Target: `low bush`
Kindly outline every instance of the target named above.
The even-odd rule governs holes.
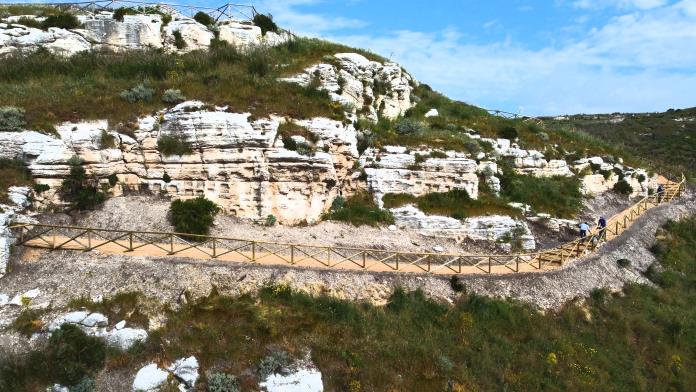
[[[396,124],[395,129],[396,133],[400,135],[412,135],[421,133],[426,130],[426,126],[424,122],[408,119],[402,119]]]
[[[225,373],[216,372],[207,375],[207,392],[239,392],[239,383],[236,377],[232,375]]]
[[[176,200],[171,203],[170,210],[170,220],[175,229],[179,233],[205,235],[209,233],[210,228],[214,222],[214,218],[221,209],[213,202],[203,197],[193,199],[185,200]]]
[[[146,86],[148,85],[142,83],[128,90],[125,90],[120,93],[120,98],[130,103],[143,102],[148,102],[152,101],[154,94],[155,90]]]
[[[176,155],[180,156],[190,154],[193,152],[192,144],[188,140],[187,136],[182,133],[174,133],[160,136],[157,143],[157,147],[159,152],[166,156]]]
[[[122,7],[115,10],[112,17],[115,20],[122,22],[124,21],[124,16],[127,15],[136,15],[138,14],[136,10],[132,8]]]
[[[186,100],[186,98],[179,89],[169,89],[165,90],[162,96],[162,101],[169,104],[174,104],[182,102]]]
[[[75,15],[70,13],[59,12],[54,14],[47,16],[45,20],[42,22],[41,27],[45,30],[52,27],[64,29],[78,29],[81,25],[79,21]]]
[[[42,313],[37,310],[25,307],[17,317],[10,325],[12,329],[29,338],[34,334],[40,331],[43,326],[43,323],[41,319]]]
[[[578,213],[582,205],[582,194],[580,190],[580,183],[578,177],[565,177],[559,176],[542,178],[529,175],[516,174],[512,168],[503,168],[503,174],[501,178],[501,195],[512,201],[530,205],[537,212],[548,213],[556,217],[571,218]]]
[[[69,324],[64,324],[58,330],[54,331],[49,339],[46,355],[46,364],[54,379],[65,385],[74,385],[80,383],[84,377],[89,375],[103,367],[106,355],[106,348],[104,343],[100,338],[88,336],[77,326]]]
[[[170,183],[172,180],[169,174],[165,172],[164,173],[162,179],[164,183]]]
[[[518,136],[518,132],[516,128],[512,126],[504,126],[497,131],[498,137],[503,138],[511,140],[515,140]]]
[[[33,189],[35,193],[40,194],[50,189],[50,186],[46,184],[41,184],[37,183],[33,185]]]
[[[200,11],[194,15],[193,19],[199,23],[205,26],[210,26],[215,25],[215,21],[211,16],[204,12]]]
[[[623,178],[621,179],[615,183],[612,189],[615,193],[623,195],[629,195],[633,193],[633,189],[631,185],[624,179]]]
[[[20,108],[8,106],[0,107],[0,132],[11,132],[20,131],[26,126],[25,117],[25,111]]]
[[[253,17],[253,22],[256,26],[260,27],[262,31],[262,35],[264,35],[268,32],[278,32],[278,28],[277,24],[273,20],[272,15],[268,14],[267,15],[258,13]]]
[[[185,48],[186,48],[187,45],[185,40],[184,40],[182,35],[180,31],[178,30],[177,30],[172,33],[174,40],[174,45],[177,49],[181,50]]]
[[[106,131],[102,129],[99,139],[98,144],[100,149],[111,149],[116,147],[116,137],[110,134]]]
[[[277,224],[277,219],[274,215],[270,214],[272,215],[268,215],[265,220],[265,226],[270,227],[275,226],[276,222]]]
[[[18,19],[16,23],[24,26],[33,28],[42,29],[43,27],[42,23],[36,19],[34,18],[24,17],[22,17]]]
[[[349,223],[355,226],[367,225],[370,226],[377,226],[381,224],[394,224],[394,216],[387,210],[383,210],[378,207],[375,202],[372,194],[365,192],[360,192],[347,199],[342,207],[325,215],[325,219],[341,221]]]
[[[476,201],[470,197],[466,190],[452,190],[452,191],[440,193],[431,193],[418,197],[408,194],[386,194],[383,198],[385,208],[396,208],[408,204],[414,204],[422,211],[428,214],[448,216],[457,219],[464,219],[468,217],[474,216],[498,214],[516,216],[520,215],[519,211],[507,205],[506,200],[481,193]]]

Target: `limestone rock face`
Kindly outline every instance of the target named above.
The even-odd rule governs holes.
[[[171,13],[173,20],[164,26],[161,14],[124,15],[122,21],[113,19],[113,13],[105,11],[91,15],[78,15],[78,19],[82,24],[81,28],[69,30],[57,28],[50,28],[46,31],[17,24],[18,16],[9,17],[0,22],[0,56],[18,52],[31,52],[39,48],[44,48],[55,54],[70,56],[83,51],[104,49],[114,51],[156,49],[164,48],[170,51],[184,52],[208,48],[215,35],[212,29],[176,12],[168,12],[165,7],[161,7],[162,11]],[[251,23],[234,20],[227,20],[214,27],[218,31],[220,40],[242,48],[259,45],[274,46],[287,42],[293,36],[284,32],[278,33],[268,32],[262,36],[261,29]],[[179,32],[184,43],[182,49],[175,46],[174,32]]]
[[[57,125],[59,139],[33,132],[0,133],[0,157],[25,159],[36,181],[52,188],[37,197],[38,204],[60,203],[56,195],[62,181],[69,173],[69,159],[76,155],[80,157],[88,174],[96,176],[106,183],[106,177],[115,174],[119,181],[112,191],[117,195],[126,190],[149,190],[175,198],[207,197],[220,206],[224,212],[244,218],[261,220],[272,214],[281,222],[288,223],[317,220],[339,193],[339,185],[348,174],[357,158],[356,133],[353,127],[324,117],[300,121],[325,146],[325,150],[305,155],[284,148],[276,136],[280,119],[249,120],[249,114],[228,112],[223,108],[210,108],[200,102],[189,101],[159,113],[155,116],[141,118],[133,138],[110,131],[106,120]],[[159,137],[172,135],[188,140],[192,147],[192,154],[164,156],[157,147]],[[116,148],[101,148],[99,141],[104,131],[118,139]],[[165,172],[172,181],[165,184]]]
[[[305,69],[303,73],[282,80],[307,86],[315,79],[319,84],[320,88],[329,92],[332,100],[341,103],[346,107],[346,111],[351,117],[356,118],[358,112],[363,112],[368,119],[376,122],[378,114],[390,119],[394,119],[412,107],[411,94],[415,81],[396,64],[391,62],[381,63],[376,61],[372,61],[357,53],[338,53],[331,58],[331,63],[323,63],[311,66]]]
[[[466,190],[470,197],[474,199],[478,198],[478,178],[477,174],[478,164],[464,153],[446,152],[446,158],[431,158],[431,150],[410,151],[403,147],[390,146],[380,150],[372,148],[365,151],[361,157],[360,162],[366,174],[366,186],[368,190],[374,193],[378,205],[382,207],[382,197],[389,193],[405,193],[418,196],[436,192],[446,192],[457,189]],[[416,163],[417,155],[422,162]]]
[[[62,29],[56,28],[50,28],[46,31],[28,27],[21,25],[4,23],[0,22],[0,56],[20,52],[30,52],[38,49],[43,48],[54,54],[70,56],[80,52],[90,50],[92,47],[91,42],[81,35],[77,33]]]
[[[427,215],[411,204],[403,207],[392,209],[397,226],[418,230],[426,234],[445,236],[461,239],[465,238],[501,242],[519,241],[521,248],[525,250],[533,250],[536,246],[535,239],[526,223],[522,221],[518,221],[508,216],[492,216],[468,218],[462,221],[448,217],[433,215]]]
[[[11,247],[15,241],[13,234],[8,227],[14,223],[27,222],[31,222],[33,219],[21,214],[31,205],[31,188],[11,186],[7,191],[10,204],[0,204],[0,278],[4,276],[7,270],[10,257]]]
[[[91,42],[95,43],[94,49],[109,49],[115,51],[127,50],[131,49],[162,48],[162,19],[160,15],[125,15],[122,22],[115,20],[112,13],[101,13],[94,16],[85,17],[81,18],[85,32],[85,36],[89,38]]]
[[[522,149],[516,144],[507,139],[494,139],[482,138],[482,140],[491,144],[496,155],[511,162],[516,171],[521,174],[532,175],[538,177],[545,177],[562,176],[569,177],[574,175],[565,160],[546,160],[542,152],[534,150],[526,150]]]

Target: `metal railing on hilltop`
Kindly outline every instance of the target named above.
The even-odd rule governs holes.
[[[113,11],[120,8],[124,8],[132,10],[137,13],[145,13],[158,8],[164,10],[175,11],[187,17],[192,17],[199,12],[204,12],[217,21],[224,19],[246,20],[250,22],[258,12],[253,5],[243,4],[225,3],[218,7],[209,7],[193,5],[158,2],[152,2],[132,0],[94,0],[92,1],[67,2],[27,3],[10,3],[2,4],[3,6],[22,5],[48,6],[67,11],[83,12],[89,14],[94,14],[105,11]]]
[[[18,236],[18,245],[38,248],[89,251],[96,250],[109,254],[124,253],[146,256],[177,256],[192,259],[210,259],[232,262],[244,262],[269,265],[284,265],[341,270],[359,270],[381,272],[400,272],[442,274],[508,273],[533,272],[558,268],[570,261],[592,253],[602,244],[619,236],[647,211],[656,206],[670,202],[681,195],[686,181],[683,175],[680,182],[666,181],[663,192],[645,197],[626,210],[610,218],[605,229],[600,231],[595,229],[585,238],[574,240],[553,249],[536,252],[505,255],[480,255],[404,252],[374,249],[279,243],[235,238],[177,233],[119,230],[40,224],[20,224],[11,226]]]

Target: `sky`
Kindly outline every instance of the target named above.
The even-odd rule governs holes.
[[[300,35],[323,38],[374,51],[400,64],[417,79],[452,98],[490,109],[498,109],[528,115],[551,115],[583,113],[646,112],[696,106],[696,0],[417,0],[235,0],[254,5],[259,12],[271,14],[280,26]],[[226,0],[174,0],[173,2],[217,7]]]

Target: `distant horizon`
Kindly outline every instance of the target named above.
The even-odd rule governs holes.
[[[260,0],[252,3],[259,12],[272,14],[278,25],[299,35],[321,38],[373,51],[400,64],[417,79],[452,98],[477,106],[531,116],[554,116],[576,114],[649,113],[663,112],[671,109],[696,107],[696,0],[555,0],[548,2],[537,0],[443,0],[425,5],[394,0],[371,2],[364,0]],[[212,7],[221,5],[225,1],[203,0],[183,0],[171,2]]]

